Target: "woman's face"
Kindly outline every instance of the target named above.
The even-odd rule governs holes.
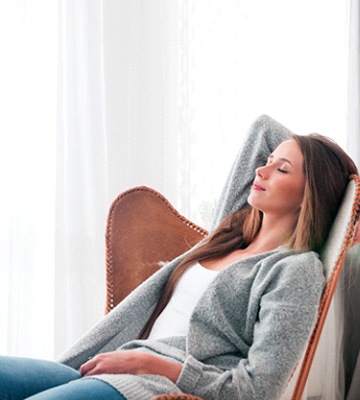
[[[304,158],[300,148],[296,141],[292,139],[281,143],[269,157],[266,165],[257,169],[255,179],[248,198],[248,202],[251,206],[260,210],[265,213],[281,214],[283,216],[286,214],[297,214],[301,206],[304,194],[305,180],[303,169]]]

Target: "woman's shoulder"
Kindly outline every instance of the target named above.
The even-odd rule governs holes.
[[[279,277],[286,277],[286,276],[301,280],[301,277],[305,275],[317,281],[324,281],[325,277],[323,264],[318,254],[313,251],[305,251],[301,252],[288,249],[283,245],[278,248],[267,252],[261,253],[238,262],[234,264],[235,270],[241,272],[242,268],[236,268],[238,264],[246,265],[251,269],[264,278],[269,279],[273,279]]]
[[[313,251],[298,251],[289,249],[285,246],[279,246],[279,247],[271,251],[263,253],[263,259],[270,259],[273,261],[285,261],[292,264],[295,263],[307,264],[308,263],[315,263],[321,265],[322,263],[319,254]]]
[[[322,263],[320,257],[318,253],[314,251],[299,251],[291,250],[284,248],[284,255],[291,260],[295,260],[298,262],[309,262]]]
[[[320,258],[319,254],[314,251],[294,251],[288,250],[289,254],[286,256],[288,262],[293,263],[300,264],[305,266],[309,266],[309,265],[313,266],[314,264],[322,268],[322,262]]]
[[[313,279],[324,282],[325,280],[324,269],[323,264],[320,258],[319,254],[313,251],[297,251],[282,249],[279,253],[279,258],[278,262],[281,272],[285,275],[290,274],[293,276],[302,277],[306,276],[308,278]]]

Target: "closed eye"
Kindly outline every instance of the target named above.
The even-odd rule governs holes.
[[[281,166],[277,168],[278,171],[282,173],[288,173],[289,171],[282,168],[284,162],[289,163],[291,162],[286,159],[282,158],[277,161],[276,160],[276,165],[280,165]],[[271,165],[274,161],[274,156],[271,154],[270,154],[267,160],[266,166]]]

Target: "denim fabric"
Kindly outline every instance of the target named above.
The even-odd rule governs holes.
[[[0,400],[21,400],[25,399],[40,400],[126,400],[117,390],[107,383],[97,379],[82,378],[79,372],[62,364],[53,362],[34,359],[2,356],[0,359]]]

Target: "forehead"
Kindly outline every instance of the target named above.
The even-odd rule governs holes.
[[[275,158],[286,159],[283,161],[289,161],[293,165],[301,168],[304,160],[302,152],[298,144],[294,139],[290,139],[281,143],[274,151],[271,156]]]

